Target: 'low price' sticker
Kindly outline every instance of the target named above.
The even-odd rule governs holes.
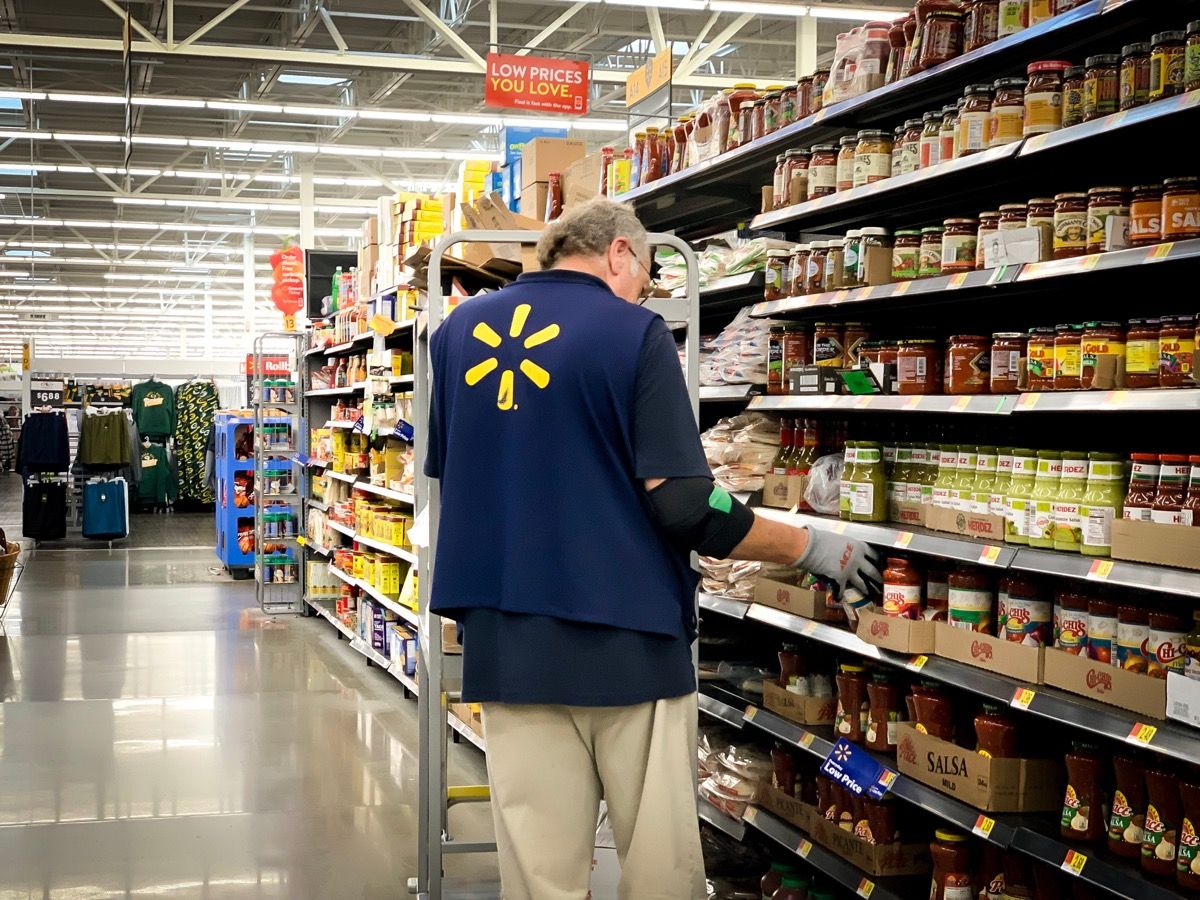
[[[1062,870],[1074,876],[1080,876],[1087,861],[1087,856],[1074,850],[1069,850],[1061,866]]]
[[[875,885],[872,881],[864,877],[860,882],[856,890],[857,895],[863,898],[868,898],[872,895]]]
[[[994,820],[984,815],[980,815],[972,828],[972,832],[981,838],[988,839],[993,829],[995,824]]]
[[[1157,732],[1158,727],[1137,722],[1133,726],[1125,741],[1141,746],[1147,746],[1153,739]]]
[[[1011,701],[1011,706],[1023,710],[1027,710],[1035,697],[1037,693],[1033,690],[1028,688],[1017,688]]]

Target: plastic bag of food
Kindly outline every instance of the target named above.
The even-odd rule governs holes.
[[[832,454],[819,458],[811,467],[805,487],[805,499],[814,511],[829,515],[836,515],[839,511],[842,472],[844,467],[844,458],[840,455]]]

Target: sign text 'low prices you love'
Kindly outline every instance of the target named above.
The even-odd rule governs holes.
[[[584,115],[588,112],[589,64],[583,61],[493,53],[489,53],[486,62],[485,87],[485,105],[495,107]]]
[[[866,795],[875,800],[881,800],[898,776],[897,772],[881,764],[865,751],[844,739],[838,739],[821,766],[821,772],[855,795]]]

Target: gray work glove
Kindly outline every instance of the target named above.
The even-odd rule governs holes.
[[[830,530],[805,526],[808,536],[808,544],[804,554],[793,564],[797,568],[836,581],[843,592],[849,587],[865,595],[878,588],[882,581],[875,552],[871,546],[862,541],[837,534]]]

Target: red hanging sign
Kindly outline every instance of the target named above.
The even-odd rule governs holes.
[[[485,80],[485,102],[487,106],[582,115],[588,112],[589,67],[588,62],[530,56],[488,53]]]
[[[271,255],[269,259],[272,270],[272,278],[271,299],[274,305],[288,317],[292,317],[303,308],[305,292],[304,271],[305,273],[304,250],[289,239],[281,250]]]

